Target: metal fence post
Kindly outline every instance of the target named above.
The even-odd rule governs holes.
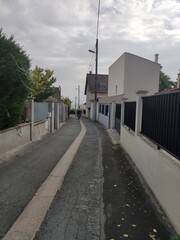
[[[57,108],[56,114],[55,118],[56,116],[57,131],[59,128],[59,118],[60,114],[59,107],[59,102],[57,102],[56,105],[56,110]]]
[[[125,102],[129,99],[127,98],[122,98],[121,101],[121,125],[125,124],[124,123],[124,118],[125,106]]]
[[[140,90],[136,92],[137,96],[136,105],[136,114],[135,129],[135,134],[138,135],[139,133],[140,131],[141,133],[142,117],[142,110],[143,104],[142,97],[146,95],[149,92],[145,90]]]
[[[55,117],[54,112],[54,102],[52,102],[51,105],[51,132],[54,132],[54,115]]]
[[[115,128],[115,114],[116,110],[115,112],[116,106],[116,105],[115,101],[112,101],[111,106],[111,110],[110,115],[111,113],[110,120],[110,128],[113,129]]]
[[[54,115],[55,115],[54,112],[54,102],[49,102],[49,114],[48,112],[49,123],[50,127],[49,125],[50,129],[50,132],[53,132],[54,130],[54,120],[55,122]]]
[[[29,97],[28,100],[29,98],[30,113],[29,117],[30,119],[29,118],[30,122],[30,141],[33,141],[33,137],[34,125],[34,97]]]

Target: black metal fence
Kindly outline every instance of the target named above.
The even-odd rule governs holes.
[[[157,144],[157,146],[162,148],[166,150],[176,157],[176,158],[180,159],[180,92],[176,92],[178,93],[174,93],[144,97],[143,98],[143,107],[142,122],[142,126],[141,133],[150,139]]]
[[[121,115],[121,104],[116,104],[115,120],[115,127],[116,131],[120,134],[120,129]]]
[[[136,111],[136,102],[125,102],[124,120],[124,124],[130,128],[131,130],[135,131],[135,127]]]
[[[108,116],[109,110],[109,105],[107,104],[100,104],[99,107],[99,113],[103,114],[104,115]]]

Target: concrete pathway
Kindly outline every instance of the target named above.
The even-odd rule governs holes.
[[[85,126],[82,121],[80,121],[81,125],[81,131],[79,134],[64,154],[56,166],[38,190],[35,195],[25,208],[22,213],[15,222],[6,235],[2,240],[23,240],[27,239],[29,240],[34,239],[35,234],[39,229],[50,206],[57,192],[61,187],[65,176],[80,145],[83,139],[86,132]]]
[[[70,118],[66,124],[58,131],[47,135],[42,139],[27,145],[22,151],[16,153],[13,157],[6,159],[6,164],[0,165],[0,239],[3,238],[9,229],[38,190],[39,188],[49,175],[60,159],[68,149],[78,135],[80,131],[80,122],[75,118]]]
[[[146,193],[126,154],[118,145],[111,142],[114,136],[115,143],[117,143],[117,134],[111,130],[108,134],[106,129],[101,125],[87,119],[83,119],[84,124],[81,123],[82,130],[80,132],[80,124],[79,120],[75,118],[71,118],[65,126],[57,132],[49,135],[42,140],[35,143],[23,153],[6,166],[0,168],[0,189],[2,189],[0,197],[0,216],[2,216],[0,223],[0,235],[5,240],[28,240],[32,239],[39,240],[116,240],[120,239],[143,240],[149,239],[156,240],[170,240],[170,236],[173,232],[166,219],[163,214],[157,214],[157,210]]]

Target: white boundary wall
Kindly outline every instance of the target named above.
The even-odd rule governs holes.
[[[139,133],[141,130],[142,102],[142,96],[146,93],[140,90],[137,95],[136,108],[136,126],[135,133],[129,130],[125,125],[121,124],[121,129],[120,142],[122,146],[129,155],[139,170],[149,187],[163,209],[177,233],[180,234],[180,161],[175,158],[162,149],[158,150],[156,145],[140,134]],[[122,104],[121,112],[122,124],[124,121],[124,104]]]
[[[108,128],[109,126],[109,117],[104,115],[100,113],[99,112],[99,117],[98,121],[104,125],[104,126]]]
[[[56,122],[57,122],[57,118],[62,120],[59,124],[56,124],[56,129],[59,129],[66,120],[68,118],[68,114],[67,107],[64,103],[56,103],[60,108],[58,114],[57,113],[55,117],[54,104],[53,102],[47,103],[46,104],[46,108],[44,109],[48,112],[45,114],[45,118],[47,115],[47,118],[37,122],[35,122],[36,117],[35,116],[36,113],[34,107],[34,99],[30,97],[28,104],[27,103],[28,109],[28,116],[29,122],[25,123],[19,124],[17,126],[0,131],[0,154],[4,154],[6,152],[13,150],[26,144],[31,141],[37,140],[49,132],[53,132],[55,128],[54,123],[56,118]],[[42,118],[42,114],[39,114],[39,118],[41,116]],[[38,104],[39,106],[42,104]]]
[[[24,124],[20,124],[15,127],[0,131],[0,154],[2,154],[6,152],[14,149],[24,145],[31,141],[30,136],[30,123],[22,123]],[[34,124],[33,133],[33,140],[37,140],[41,138],[43,136],[48,133],[48,125],[47,121],[49,120],[42,120],[44,121],[40,121]]]
[[[143,137],[139,136],[129,132],[123,125],[121,128],[121,135],[120,140],[121,144],[138,168],[152,191],[165,212],[176,231],[180,234],[180,161],[179,161],[162,150],[157,150],[156,146]]]

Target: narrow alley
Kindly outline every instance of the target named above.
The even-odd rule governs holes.
[[[47,135],[40,140],[27,145],[23,150],[0,165],[0,238],[7,240],[13,239],[57,240],[118,240],[122,239],[141,240],[170,240],[173,232],[164,215],[157,210],[157,204],[151,200],[134,170],[133,165],[127,155],[119,145],[114,145],[111,141],[106,129],[100,124],[85,118],[81,120],[86,129],[86,133],[64,178],[63,182],[59,188],[37,232],[31,235],[31,230],[29,225],[20,233],[21,239],[13,237],[7,233],[11,228],[18,217],[46,179],[81,131],[80,121],[75,117],[70,117],[67,123],[58,131]],[[29,219],[32,223],[34,219]]]

